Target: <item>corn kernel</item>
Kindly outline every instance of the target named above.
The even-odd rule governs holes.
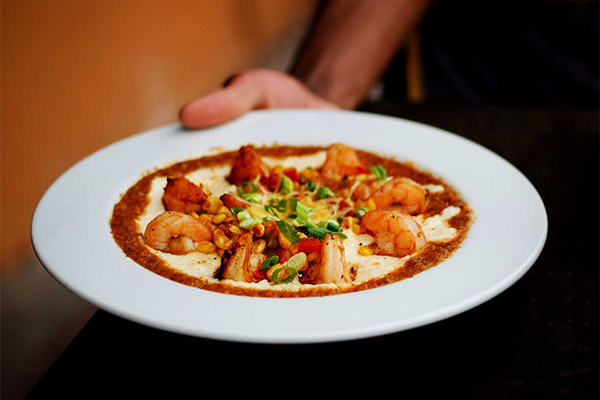
[[[213,253],[217,250],[216,245],[211,242],[207,241],[203,241],[198,244],[197,249],[199,252],[208,254]]]
[[[224,255],[225,250],[223,249],[218,248],[217,247],[216,252],[220,258],[221,257]]]
[[[277,165],[273,168],[273,172],[276,173],[283,174],[284,170],[283,166],[279,165]]]
[[[282,233],[279,233],[278,238],[278,239],[280,246],[281,247],[286,250],[290,249],[292,242],[287,239]]]
[[[216,224],[219,224],[224,221],[227,216],[224,214],[217,214],[212,217],[212,222]]]
[[[297,233],[298,235],[301,239],[305,239],[309,237],[308,236],[302,232],[298,231]]]
[[[260,239],[253,242],[253,252],[257,254],[262,254],[264,250],[266,247],[266,242],[264,239]]]
[[[228,249],[233,243],[231,239],[230,239],[225,235],[221,236],[219,236],[214,239],[216,246],[224,250]]]
[[[265,228],[264,225],[259,223],[259,224],[254,225],[252,228],[254,236],[258,237],[262,237],[263,236],[265,232]]]
[[[352,228],[353,233],[357,235],[361,233],[361,228],[360,224],[352,224],[351,230]]]
[[[375,202],[371,199],[370,198],[367,202],[367,208],[370,210],[368,211],[373,211],[377,209]]]
[[[215,197],[209,197],[207,201],[207,212],[211,214],[217,214],[219,209],[224,206],[222,201],[219,198]]]
[[[223,214],[227,216],[229,216],[233,215],[233,214],[230,209],[225,206],[221,206],[217,211],[218,214]]]
[[[211,216],[208,214],[202,214],[198,217],[200,221],[204,223],[211,222]]]
[[[272,278],[272,275],[275,270],[282,267],[280,263],[278,263],[276,264],[267,270],[266,274],[269,280],[273,279]],[[278,279],[284,279],[286,278],[281,276],[284,275],[285,275],[285,271],[281,271],[278,276]]]
[[[200,217],[197,213],[192,211],[191,213],[191,217],[192,216],[197,219],[201,218]]]
[[[230,225],[228,228],[231,233],[234,234],[239,235],[243,234],[243,231],[238,226],[234,225]]]
[[[358,253],[364,256],[370,256],[374,254],[374,252],[372,248],[368,246],[361,246],[358,251]]]
[[[299,244],[297,243],[295,243],[291,245],[289,249],[290,253],[293,255],[299,252]]]

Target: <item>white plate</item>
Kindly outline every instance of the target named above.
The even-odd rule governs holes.
[[[286,110],[253,112],[231,123],[202,131],[185,131],[178,125],[171,125],[126,138],[91,155],[64,173],[46,192],[35,211],[32,224],[32,240],[37,256],[50,274],[68,289],[85,300],[111,313],[148,326],[188,335],[225,340],[262,343],[311,343],[365,338],[410,329],[450,317],[479,305],[502,292],[524,275],[540,254],[547,235],[547,217],[542,200],[530,182],[508,162],[483,147],[456,135],[425,125],[401,119],[359,112]],[[476,219],[462,247],[447,261],[412,278],[379,288],[354,293],[316,298],[256,298],[216,293],[179,284],[148,271],[125,256],[112,238],[109,223],[113,207],[122,193],[139,179],[144,172],[182,158],[194,156],[216,146],[234,148],[250,142],[261,144],[275,142],[286,144],[325,144],[343,142],[352,146],[409,161],[441,177],[458,190],[474,211]]]

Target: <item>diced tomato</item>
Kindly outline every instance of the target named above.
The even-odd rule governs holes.
[[[320,240],[316,238],[307,238],[309,239],[305,239],[301,240],[298,244],[299,246],[299,252],[302,252],[308,254],[308,253],[319,252],[321,251],[322,244],[321,240]]]
[[[300,176],[296,169],[294,168],[289,168],[284,170],[284,174],[288,177],[293,181],[295,182],[299,182],[300,180]]]
[[[283,174],[277,173],[272,173],[267,177],[265,177],[261,178],[260,182],[269,190],[273,192],[275,192],[279,190],[280,183],[282,175]]]

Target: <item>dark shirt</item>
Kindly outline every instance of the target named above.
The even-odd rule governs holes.
[[[427,102],[446,101],[536,105],[560,104],[597,105],[599,101],[599,6],[597,2],[575,1],[492,1],[461,1],[439,0],[432,4],[421,26],[421,52],[423,81]],[[400,54],[385,76],[385,95],[388,100],[402,100],[406,98],[406,84],[403,72],[404,54]]]

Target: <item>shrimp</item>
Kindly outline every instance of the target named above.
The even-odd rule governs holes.
[[[202,184],[196,185],[187,179],[185,178],[168,178],[166,187],[165,187],[162,199],[163,205],[167,211],[177,211],[186,213],[199,211],[208,199],[208,195],[204,192]]]
[[[369,199],[373,200],[378,209],[383,209],[390,208],[410,214],[418,214],[425,210],[427,203],[427,191],[415,182],[407,178],[399,177],[401,178],[395,178],[385,183],[372,193],[370,194]]]
[[[212,231],[197,219],[189,215],[180,212],[172,211],[166,211],[156,217],[147,225],[144,236],[145,243],[154,249],[175,254],[185,254],[195,250],[199,242],[212,240]]]
[[[392,210],[375,210],[367,213],[363,216],[361,225],[366,228],[367,232],[374,236],[373,249],[376,254],[402,257],[416,252],[426,247],[427,243],[426,237],[419,224],[410,215],[400,211]]]
[[[321,169],[321,175],[326,179],[334,180],[345,176],[356,175],[363,173],[367,173],[368,169],[364,166],[353,149],[343,144],[334,144],[328,148],[326,159]]]
[[[229,176],[226,178],[229,182],[236,185],[240,185],[246,181],[252,181],[257,178],[268,177],[270,173],[270,169],[262,160],[254,146],[249,145],[241,147],[237,154]]]
[[[219,279],[228,279],[245,282],[253,282],[255,281],[253,272],[251,268],[251,264],[253,245],[252,236],[252,232],[247,232],[241,235],[231,251],[226,251],[223,255],[221,262],[221,267],[217,272]]]
[[[344,252],[345,250],[341,237],[338,235],[327,234],[324,239],[321,251],[321,262],[319,275],[317,279],[318,283],[333,283],[337,285],[353,282],[353,273],[346,261]]]

